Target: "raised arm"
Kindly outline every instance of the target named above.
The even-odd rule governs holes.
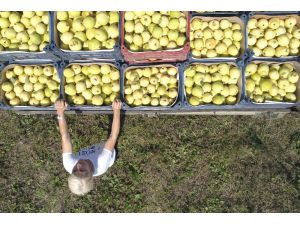
[[[108,139],[105,144],[105,149],[110,150],[114,150],[115,144],[116,144],[120,129],[120,112],[122,104],[120,100],[115,100],[112,105],[113,113],[113,119],[111,133]]]
[[[65,117],[64,112],[67,107],[67,103],[63,100],[60,99],[55,102],[55,107],[57,111],[57,115],[60,132],[62,139],[62,153],[72,153],[72,146],[71,139],[69,134],[67,125]]]

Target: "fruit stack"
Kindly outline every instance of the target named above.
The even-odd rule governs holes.
[[[247,24],[248,36],[248,46],[253,52],[255,57],[280,57],[295,56],[299,55],[300,39],[300,24],[299,17],[295,16],[269,16],[258,15],[251,17]]]
[[[247,65],[245,70],[246,80],[246,89],[247,95],[253,102],[260,103],[273,101],[280,102],[297,102],[297,86],[299,86],[299,73],[300,69],[299,64],[293,63],[284,63],[256,62],[252,62]]]
[[[191,23],[190,41],[192,55],[196,58],[204,58],[227,57],[238,57],[243,53],[244,49],[243,25],[243,21],[237,17],[204,17],[196,16],[192,18]]]
[[[93,106],[111,105],[115,98],[120,98],[120,74],[118,68],[117,68],[111,64],[98,63],[100,64],[92,63],[87,63],[83,64],[71,64],[63,70],[63,75],[65,79],[64,86],[64,91],[67,96],[68,102],[72,105],[95,105]]]
[[[195,106],[207,104],[224,105],[222,104],[232,105],[238,103],[240,94],[241,80],[241,71],[238,67],[233,64],[223,63],[217,64],[219,63],[206,64],[194,63],[187,67],[184,73],[184,81],[185,91],[188,103],[192,106]]]
[[[178,95],[178,70],[175,66],[169,65],[156,65],[154,66],[130,67],[125,71],[124,78],[124,90],[125,100],[128,105],[133,107],[142,106],[172,106],[176,102]]]
[[[297,14],[281,15],[249,14],[249,20],[245,21],[243,12],[219,13],[211,10],[208,14],[198,11],[191,13],[180,11],[128,11],[124,12],[92,11],[61,11],[53,13],[52,12],[0,12],[0,56],[14,54],[12,51],[21,51],[30,61],[10,61],[13,57],[8,57],[4,64],[0,64],[2,69],[1,97],[4,105],[15,106],[51,106],[59,96],[64,96],[73,109],[107,109],[117,97],[124,101],[125,109],[158,110],[176,110],[178,106],[189,109],[199,109],[209,105],[214,105],[221,109],[244,108],[245,104],[255,107],[261,107],[252,103],[292,103],[299,102],[299,80],[300,66],[298,61],[300,46],[300,18]],[[54,66],[55,61],[32,61],[31,55],[39,55],[50,42],[51,51],[46,53],[60,58],[58,71]],[[291,104],[281,104],[280,107],[287,107]],[[116,52],[122,53],[116,56]],[[255,57],[249,54],[253,52]]]
[[[2,98],[4,97],[6,103],[11,106],[48,106],[52,105],[56,101],[59,96],[60,84],[60,80],[56,70],[52,65],[9,65],[2,73]]]
[[[0,51],[17,51],[36,52],[43,51],[43,50],[49,42],[49,13],[45,11],[24,11],[16,12],[2,11],[0,14]]]
[[[185,100],[188,105],[193,107],[198,106],[211,105],[234,105],[239,103],[242,92],[242,70],[237,64],[232,62],[243,56],[245,52],[244,21],[238,16],[233,14],[225,16],[219,17],[213,15],[206,15],[200,11],[196,11],[191,19],[190,32],[191,62],[184,68],[184,86]]]
[[[58,32],[56,41],[58,47],[64,50],[77,51],[91,51],[107,49],[113,49],[118,41],[119,33],[119,13],[114,11],[107,12],[103,11],[98,12],[92,11],[60,11],[56,13],[56,28]]]
[[[189,12],[173,11],[128,11],[121,14],[121,24],[122,28],[121,41],[121,52],[126,62],[133,63],[145,63],[153,61],[160,62],[164,62],[168,61],[172,62],[186,60],[189,48]]]

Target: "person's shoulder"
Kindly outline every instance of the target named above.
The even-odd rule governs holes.
[[[92,146],[93,148],[93,150],[101,152],[103,151],[105,143],[98,143]]]

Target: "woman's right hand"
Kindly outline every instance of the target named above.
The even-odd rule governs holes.
[[[61,99],[59,99],[55,102],[55,106],[57,113],[57,115],[62,116],[64,115],[64,111],[67,109],[68,105],[66,101]]]
[[[115,99],[113,103],[112,104],[112,108],[114,112],[120,112],[120,111],[122,107],[122,103],[119,99]]]

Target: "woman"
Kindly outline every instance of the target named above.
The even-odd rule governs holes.
[[[105,143],[98,144],[82,149],[76,154],[72,154],[72,146],[71,139],[69,134],[65,117],[64,113],[67,107],[67,103],[63,100],[56,100],[55,107],[57,111],[57,117],[62,138],[62,150],[63,164],[65,169],[71,174],[68,179],[69,187],[72,193],[79,195],[83,195],[87,193],[93,189],[94,184],[93,177],[101,175],[105,173],[109,167],[113,165],[115,159],[116,153],[114,146],[116,144],[120,129],[120,120],[121,100],[115,100],[112,105],[113,113],[113,117],[112,130],[110,135],[108,139]]]

